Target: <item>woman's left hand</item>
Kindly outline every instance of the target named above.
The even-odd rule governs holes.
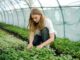
[[[40,49],[44,47],[42,45],[38,45],[37,48],[41,48]]]

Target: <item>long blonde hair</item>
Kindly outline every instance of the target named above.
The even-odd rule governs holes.
[[[40,30],[44,28],[44,17],[42,13],[39,9],[33,8],[35,9],[32,9],[30,14],[29,21],[29,26],[28,24],[29,28],[29,31],[31,31],[35,32],[37,28],[38,29]],[[32,15],[36,15],[36,14],[41,16],[39,22],[40,23],[35,23],[32,18]]]

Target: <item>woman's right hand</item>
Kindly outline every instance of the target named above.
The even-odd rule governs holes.
[[[31,49],[33,46],[32,42],[31,44],[28,44],[27,49]]]

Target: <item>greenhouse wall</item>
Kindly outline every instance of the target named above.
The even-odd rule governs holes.
[[[61,8],[55,7],[53,8],[43,8],[43,11],[44,15],[45,15],[51,19],[55,29],[57,33],[58,38],[59,37],[63,37],[70,38],[70,39],[75,41],[80,40],[80,14],[79,16],[80,12],[80,7],[62,7],[63,15],[63,17],[61,12],[60,9]],[[23,7],[21,11],[21,9],[11,10],[6,11],[2,12],[1,10],[0,15],[0,22],[5,22],[6,24],[10,24],[15,26],[24,27],[22,28],[27,28],[28,22],[30,11],[30,9],[24,8]],[[64,17],[64,22],[63,24],[63,19]],[[65,37],[64,35],[65,33]]]

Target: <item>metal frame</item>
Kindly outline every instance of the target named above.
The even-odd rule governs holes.
[[[5,7],[5,5],[1,5],[0,7],[2,11],[1,12],[2,20],[5,20],[6,23],[6,18],[8,18],[8,24],[9,22],[9,18],[10,20],[8,13],[8,11],[5,11],[7,5],[7,7],[8,7],[10,12],[11,12],[11,14],[13,21],[13,26],[14,24],[14,17],[15,17],[11,10],[10,11],[10,6],[9,5],[11,4],[12,5],[14,9],[13,11],[16,13],[18,25],[19,27],[19,18],[17,10],[14,5],[12,0],[9,0],[9,3],[11,3],[9,4],[5,3],[5,0],[3,1],[6,5]],[[44,8],[59,8],[62,16],[63,24],[63,30],[64,34],[63,37],[65,37],[65,24],[71,25],[73,24],[66,23],[64,19],[63,9],[61,8],[70,7],[80,7],[80,6],[61,6],[60,2],[58,1],[60,0],[56,0],[59,6],[53,7],[43,7],[40,1],[41,0],[37,0],[39,3],[40,5],[41,6],[36,8],[42,8],[42,10],[45,15],[45,13],[43,9]],[[16,3],[20,8],[21,14],[23,15],[24,25],[25,28],[25,25],[26,21],[25,23],[26,20],[24,16],[25,16],[23,8],[21,8],[20,3],[19,5],[18,1],[14,0]],[[29,2],[26,0],[22,0],[25,1],[26,5],[28,5],[30,7],[27,8],[31,10],[31,8],[34,8],[30,6],[30,4],[30,0]],[[77,22],[80,23],[80,20]],[[72,3],[74,3],[73,1]],[[7,17],[6,15],[7,13]],[[1,1],[2,1],[3,0],[1,0]],[[80,1],[79,0],[79,2],[80,2]],[[0,4],[1,4],[1,3],[0,2]],[[25,8],[24,7],[24,9],[25,9]],[[61,25],[61,24],[60,23],[60,25]]]
[[[18,19],[19,21],[18,16],[18,12],[17,12],[15,7],[11,0],[9,1],[13,7],[15,12],[16,12],[17,20],[18,24],[16,25],[19,25]]]
[[[9,5],[6,3],[5,3],[7,7],[8,5],[9,10],[11,13],[12,19],[13,17],[13,15],[11,10],[10,9]],[[8,24],[10,19],[8,15],[9,20],[8,18]],[[14,21],[13,19],[13,23],[14,25]]]
[[[7,17],[5,13],[6,11],[5,12],[6,8],[2,3],[1,8],[3,11],[4,17],[4,21],[6,24],[6,17]],[[8,12],[7,13],[8,15]]]

